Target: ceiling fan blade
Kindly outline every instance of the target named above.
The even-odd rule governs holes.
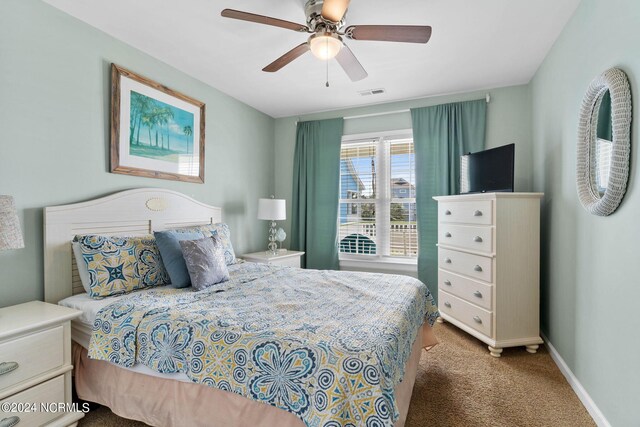
[[[306,42],[299,45],[283,55],[279,58],[264,68],[262,71],[269,72],[275,72],[279,70],[308,51],[309,49],[308,45]]]
[[[309,28],[305,25],[266,16],[230,9],[225,9],[221,12],[221,16],[228,18],[236,19],[246,21],[283,28],[299,32],[308,32]]]
[[[359,25],[348,27],[345,31],[345,35],[349,38],[356,40],[386,41],[397,42],[422,43],[427,43],[431,37],[432,31],[432,27],[428,26],[385,25]]]
[[[344,16],[346,12],[350,2],[350,0],[324,0],[321,13],[322,17],[329,21],[336,23],[340,22]]]
[[[337,53],[336,60],[344,70],[349,77],[353,82],[361,80],[367,77],[368,74],[353,53],[345,43],[343,46],[338,54]]]

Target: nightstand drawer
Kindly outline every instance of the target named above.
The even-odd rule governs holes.
[[[290,267],[300,268],[301,264],[301,257],[306,253],[301,251],[283,250],[276,254],[273,254],[265,252],[260,252],[245,254],[240,257],[249,262],[264,263]]]
[[[493,223],[493,218],[492,201],[488,200],[482,200],[480,201],[467,201],[445,202],[438,203],[438,218],[439,222],[449,222],[475,224],[490,225]]]
[[[299,268],[300,266],[300,257],[294,257],[284,258],[279,260],[273,261],[269,262],[275,264],[279,265],[291,267],[295,267]]]
[[[489,337],[492,337],[492,313],[445,292],[439,292],[439,298],[438,309],[442,312]]]
[[[440,223],[438,229],[438,243],[442,244],[485,253],[490,254],[493,252],[493,227],[489,226],[475,226],[461,225],[445,223]]]
[[[440,269],[438,273],[438,287],[439,289],[464,299],[489,311],[493,309],[492,299],[493,289],[492,285],[485,284],[444,270]]]
[[[438,249],[439,257],[438,266],[443,269],[488,282],[492,282],[493,278],[492,269],[493,271],[493,262],[492,258],[441,248]]]
[[[0,405],[8,403],[23,404],[29,404],[29,412],[0,412],[0,426],[3,420],[14,417],[19,417],[19,422],[18,427],[23,426],[40,426],[53,420],[65,413],[55,411],[47,412],[41,411],[40,403],[54,403],[56,404],[65,402],[65,385],[64,374],[43,383],[39,384],[5,399],[0,402]],[[36,403],[36,408],[30,406]],[[30,410],[35,409],[35,411]]]
[[[4,363],[0,368],[0,372],[6,371],[0,377],[0,391],[63,365],[64,361],[64,333],[63,326],[57,326],[52,328],[23,336],[0,343],[0,363]]]

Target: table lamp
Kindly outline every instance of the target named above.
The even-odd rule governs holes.
[[[24,248],[24,243],[16,208],[14,200],[12,196],[0,195],[0,250],[7,250]]]
[[[258,208],[258,213],[257,218],[261,220],[267,220],[271,221],[269,236],[268,253],[275,255],[278,253],[276,239],[276,220],[286,220],[286,201],[283,199],[275,199],[273,195],[270,199],[264,198],[259,199]]]

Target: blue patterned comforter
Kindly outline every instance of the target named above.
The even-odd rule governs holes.
[[[437,316],[437,309],[426,286],[418,280],[404,276],[336,271],[303,270],[266,264],[240,263],[230,267],[231,280],[202,292],[193,292],[189,289],[151,289],[129,295],[101,310],[96,317],[88,357],[130,367],[139,362],[161,373],[183,372],[194,382],[229,391],[291,412],[313,427],[354,426],[391,426],[399,416],[393,389],[401,380],[419,328],[425,321],[432,325]]]

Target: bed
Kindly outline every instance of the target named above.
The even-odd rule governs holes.
[[[87,202],[45,209],[45,301],[77,307],[84,315],[72,324],[75,385],[79,398],[109,406],[116,414],[152,425],[267,426],[404,426],[421,350],[436,344],[430,326],[438,314],[425,286],[413,278],[380,274],[307,270],[265,264],[239,263],[230,267],[231,281],[206,293],[160,287],[102,300],[91,300],[82,287],[69,242],[77,234],[142,235],[153,231],[221,222],[221,210],[196,201],[180,193],[159,189],[130,190]]]

